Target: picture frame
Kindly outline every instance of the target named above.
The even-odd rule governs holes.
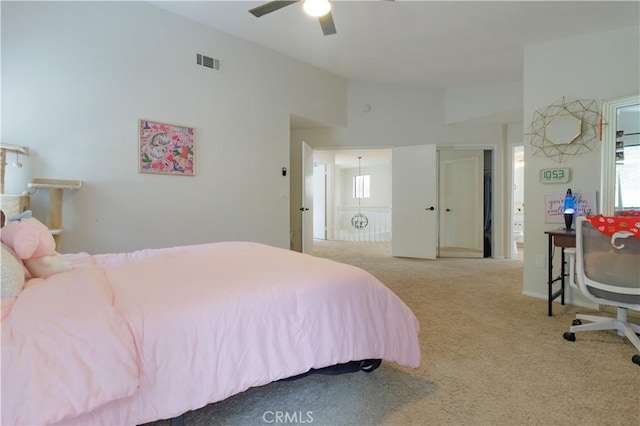
[[[168,175],[195,176],[195,128],[143,119],[140,119],[138,124],[139,136],[139,173],[162,174]]]
[[[545,223],[564,223],[564,217],[563,206],[566,193],[551,193],[544,195],[545,215]],[[575,200],[575,204],[578,215],[594,215],[598,213],[596,202],[596,191],[578,191],[573,193]]]

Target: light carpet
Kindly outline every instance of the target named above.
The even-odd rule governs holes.
[[[348,425],[640,425],[640,367],[630,362],[636,348],[612,331],[578,333],[576,342],[567,342],[562,337],[577,312],[588,312],[581,308],[555,304],[553,318],[546,315],[546,300],[522,296],[522,260],[454,259],[422,260],[390,257],[390,244],[316,241],[313,254],[358,266],[370,272],[396,293],[415,313],[421,324],[422,363],[418,369],[409,369],[387,362],[371,374],[361,372],[335,376],[311,375],[298,380],[278,382],[253,389],[184,415],[185,425],[276,425],[281,424]],[[166,426],[169,421],[159,421],[148,425]]]

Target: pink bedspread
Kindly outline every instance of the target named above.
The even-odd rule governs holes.
[[[112,306],[113,290],[90,255],[67,256],[73,263],[73,270],[51,276],[46,279],[32,279],[14,301],[10,311],[2,320],[2,366],[1,425],[41,425],[51,423],[92,410],[113,400],[133,395],[138,387],[139,365],[133,340],[128,326]]]
[[[3,424],[25,423],[23,415],[39,404],[50,407],[49,391],[39,386],[41,378],[27,367],[34,359],[19,361],[22,369],[5,377],[5,365],[10,372],[23,351],[31,350],[7,340],[11,359],[5,356],[5,326],[11,328],[14,334],[31,335],[29,344],[42,347],[34,356],[64,348],[78,355],[64,372],[65,380],[79,382],[84,386],[59,396],[75,409],[66,411],[66,417],[60,417],[61,409],[46,417],[28,417],[31,423],[90,424],[138,424],[179,415],[254,387],[318,368],[354,360],[380,358],[410,367],[417,367],[421,359],[418,341],[419,325],[414,315],[399,298],[370,274],[356,267],[255,243],[227,242],[90,257],[69,257],[75,264],[71,272],[52,277],[28,289],[33,293],[55,286],[48,294],[61,293],[52,303],[73,301],[83,307],[81,316],[73,317],[56,331],[48,329],[49,337],[40,334],[42,330],[20,329],[13,316],[21,310],[35,322],[47,322],[52,314],[21,294],[3,324],[2,394]],[[101,301],[75,296],[75,287],[90,285],[86,277],[77,277],[79,264],[91,263],[101,288],[107,283],[114,299]],[[80,346],[89,344],[94,350],[84,352],[66,347],[79,342],[67,340],[66,326],[82,329],[91,334]],[[99,312],[113,308],[119,315],[109,316],[111,339],[103,344],[104,326],[84,309]],[[119,390],[101,399],[85,385],[84,381]],[[36,386],[22,387],[15,395],[12,390],[25,380],[31,380]],[[17,402],[28,397],[36,402],[29,409]],[[108,378],[95,372],[106,367],[115,375]],[[60,378],[57,365],[50,374]],[[126,324],[128,334],[121,332],[122,324]],[[60,280],[67,286],[62,292]]]

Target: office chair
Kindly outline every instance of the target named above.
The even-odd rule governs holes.
[[[570,254],[570,285],[575,288],[579,288],[587,298],[601,305],[615,306],[617,310],[616,318],[600,316],[577,314],[569,331],[563,334],[564,340],[575,341],[575,332],[602,330],[617,330],[620,336],[625,336],[640,353],[640,325],[627,320],[627,310],[640,311],[640,239],[638,234],[640,226],[640,218],[605,217],[599,216],[594,218],[598,229],[585,217],[579,216],[576,222],[576,245],[575,252]],[[640,355],[634,355],[631,361],[640,366]],[[623,229],[637,229],[635,233]],[[586,325],[581,322],[590,321]]]

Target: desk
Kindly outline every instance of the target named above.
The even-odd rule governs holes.
[[[565,301],[565,277],[568,275],[565,270],[565,248],[571,248],[576,246],[576,237],[575,230],[556,229],[544,232],[548,235],[548,316],[552,316],[552,303],[559,295],[561,298],[561,304],[564,305]],[[553,251],[554,247],[561,247],[561,268],[560,275],[554,278],[553,275]],[[560,281],[560,287],[557,291],[553,292],[553,284]]]

